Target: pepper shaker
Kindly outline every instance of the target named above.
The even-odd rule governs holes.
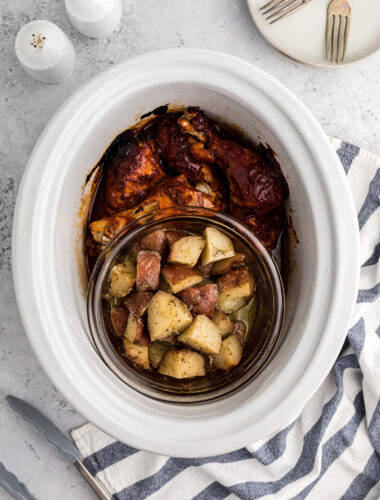
[[[17,34],[15,42],[15,48],[16,54],[20,63],[27,73],[37,80],[47,83],[57,83],[67,78],[72,72],[75,60],[75,51],[72,43],[65,33],[57,26],[52,22],[44,20],[35,20],[24,25]]]
[[[121,0],[65,0],[65,5],[68,17],[77,30],[87,36],[95,38],[106,38],[112,34],[119,26],[122,14],[122,7]]]

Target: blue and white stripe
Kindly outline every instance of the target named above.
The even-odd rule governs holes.
[[[171,458],[137,450],[114,440],[89,423],[73,431],[72,435],[84,458],[83,462],[113,500],[141,500],[146,498],[168,500],[194,499],[198,500],[245,499],[282,499],[351,500],[380,498],[380,158],[338,139],[331,139],[350,183],[358,215],[361,240],[361,276],[357,304],[345,345],[330,374],[296,420],[276,434],[237,451],[218,456],[196,459]]]

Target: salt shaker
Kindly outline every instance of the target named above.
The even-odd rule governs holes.
[[[65,33],[57,26],[52,22],[45,20],[35,20],[24,25],[18,33],[15,42],[15,48],[16,54],[23,68],[35,79],[47,83],[57,83],[67,78],[71,73],[73,69],[75,60],[75,51],[72,43]]]
[[[112,34],[119,26],[122,14],[122,7],[121,0],[65,0],[65,5],[68,17],[74,26],[84,35],[95,38],[106,38]]]

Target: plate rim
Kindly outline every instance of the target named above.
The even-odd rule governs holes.
[[[328,63],[319,63],[296,57],[295,55],[287,53],[284,49],[274,42],[271,39],[266,33],[266,32],[261,29],[260,24],[256,21],[259,15],[257,11],[256,13],[256,8],[253,4],[255,0],[246,0],[247,6],[251,17],[253,22],[257,29],[260,34],[269,45],[273,48],[283,57],[293,62],[306,66],[326,69],[333,70],[337,69],[350,67],[359,63],[371,57],[375,54],[380,51],[380,46],[372,51],[366,55],[355,60],[350,62],[345,62],[333,65]]]

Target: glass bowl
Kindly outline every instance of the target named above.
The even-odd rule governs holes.
[[[226,396],[246,385],[264,368],[273,356],[279,344],[284,314],[284,291],[280,273],[273,259],[259,240],[242,224],[230,216],[207,209],[195,207],[175,207],[154,211],[135,220],[110,241],[99,257],[92,272],[89,283],[87,303],[88,319],[94,346],[101,359],[123,382],[148,397],[171,403],[202,403]],[[110,319],[104,308],[104,295],[112,267],[128,254],[139,241],[150,233],[159,229],[181,229],[200,234],[206,226],[216,227],[230,237],[236,250],[246,254],[247,263],[256,280],[256,307],[251,331],[247,338],[239,365],[227,373],[219,370],[209,372],[203,377],[179,380],[159,374],[157,371],[149,371],[135,365],[119,353],[116,346],[107,331],[110,327]]]

